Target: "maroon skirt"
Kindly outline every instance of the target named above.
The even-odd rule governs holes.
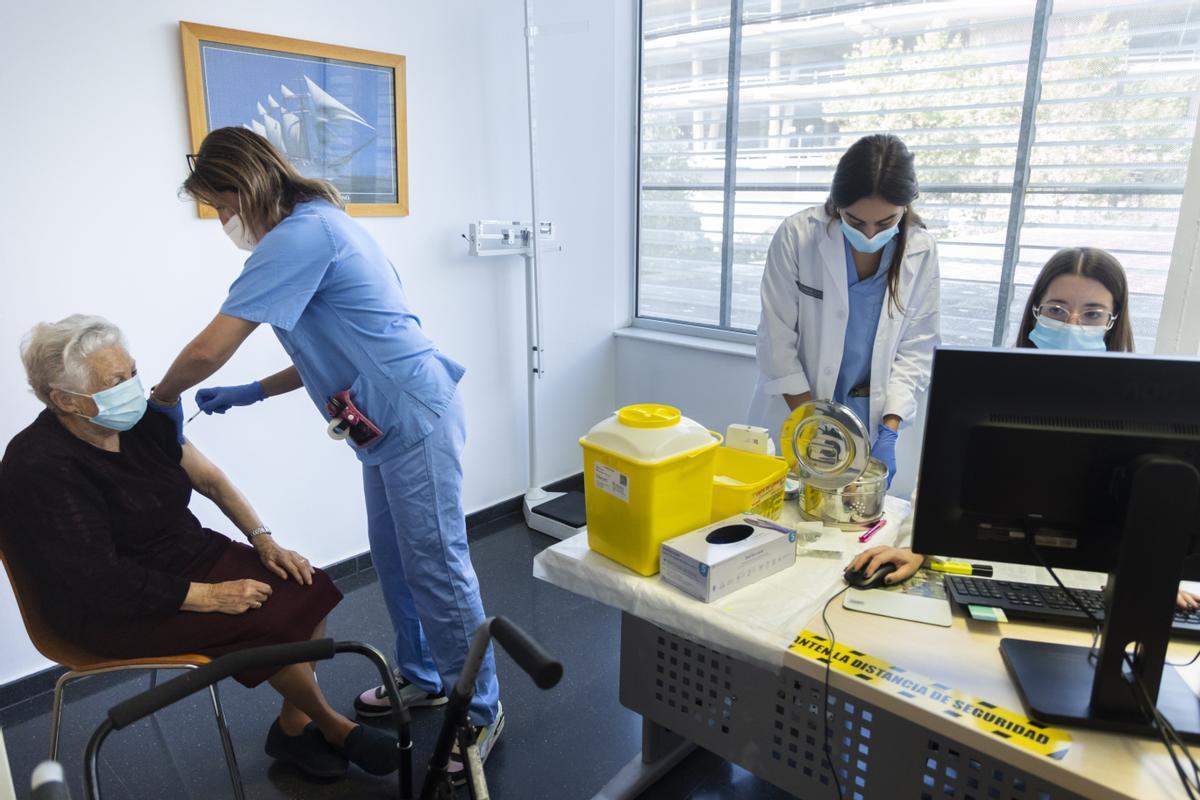
[[[273,591],[262,607],[236,615],[182,611],[166,618],[123,623],[119,626],[93,631],[95,651],[113,658],[137,658],[197,653],[214,658],[225,654],[263,645],[290,643],[311,640],[315,628],[342,599],[342,594],[323,571],[314,568],[312,586],[301,585],[292,579],[283,580],[263,566],[255,549],[231,540],[212,565],[185,576],[196,582],[217,583],[231,580],[252,579],[268,584]],[[247,687],[257,686],[276,672],[280,667],[268,667],[237,674],[233,677]]]

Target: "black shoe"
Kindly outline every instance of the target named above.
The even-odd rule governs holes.
[[[290,764],[310,776],[327,779],[344,777],[348,769],[348,759],[328,743],[315,724],[309,723],[300,735],[290,736],[284,734],[277,718],[269,730],[264,749],[267,755],[276,760]]]
[[[343,744],[342,751],[348,760],[370,774],[380,776],[389,774],[398,770],[400,753],[398,740],[393,736],[378,730],[359,724],[349,734]]]

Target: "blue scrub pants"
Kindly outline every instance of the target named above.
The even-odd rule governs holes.
[[[450,691],[462,669],[473,632],[485,619],[477,577],[471,562],[461,501],[462,467],[460,457],[466,439],[462,400],[457,394],[427,437],[400,455],[378,465],[363,467],[371,554],[396,636],[396,661],[403,677],[427,692]],[[470,710],[472,724],[489,725],[497,715],[499,692],[493,655],[490,649],[478,674]]]

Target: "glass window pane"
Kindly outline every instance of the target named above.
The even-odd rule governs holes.
[[[778,190],[796,186],[791,206],[779,194],[773,196],[790,213],[824,200],[838,157],[861,136],[884,131],[898,133],[915,154],[922,191],[917,207],[938,242],[942,277],[943,336],[948,344],[991,345],[1013,178],[1034,5],[1031,0],[986,6],[946,5],[943,13],[930,14],[928,4],[892,3],[835,13],[802,15],[803,7],[829,8],[830,3],[774,2],[775,18],[755,23],[752,8],[767,14],[767,2],[748,5],[743,32],[737,163],[738,200],[736,229],[741,237],[769,206],[759,205],[755,215],[746,210],[754,188]],[[738,328],[753,329],[758,321],[758,297],[737,289],[760,281],[762,258],[744,258],[739,251],[734,272],[733,322]],[[772,232],[786,214],[759,223]]]
[[[981,346],[992,343],[1036,0],[984,3],[841,0],[743,0],[729,328],[753,332],[760,312],[758,290],[767,247],[782,219],[824,199],[838,157],[860,136],[882,131],[900,134],[915,154],[922,193],[916,206],[939,243],[944,342]],[[1153,349],[1200,99],[1200,0],[1132,1],[1055,0],[1048,35],[1013,290],[1003,345],[1013,341],[1030,285],[1047,258],[1060,247],[1090,245],[1108,249],[1120,259],[1129,275],[1136,347],[1145,353]],[[726,0],[644,0],[639,277],[639,315],[719,326],[730,2]]]
[[[642,80],[638,315],[708,325],[720,325],[721,266],[729,41],[728,16],[730,3],[661,1],[644,3],[644,29],[658,33],[644,35]],[[724,27],[708,24],[722,19],[717,11],[724,7]]]
[[[647,187],[642,191],[639,245],[638,316],[710,325],[719,325],[720,307],[723,194],[719,191],[688,191],[654,190]]]
[[[1007,187],[998,184],[991,192],[965,192],[923,193],[916,207],[937,242],[941,275],[941,328],[943,344],[964,346],[988,346],[992,345],[999,288],[999,280],[1011,200],[1011,180]]]
[[[732,284],[731,327],[736,330],[753,331],[757,328],[761,310],[760,284],[768,249],[774,235],[783,220],[806,207],[823,202],[826,192],[739,190],[736,195],[734,230],[734,246]]]
[[[649,37],[716,25],[727,27],[729,22],[731,6],[730,0],[642,0],[642,18],[643,35]]]
[[[1168,2],[1117,4],[1095,0],[1056,0],[1050,28],[1031,161],[1031,179],[1021,234],[1021,257],[1016,277],[1022,302],[1045,260],[1061,247],[1092,246],[1111,251],[1127,270],[1131,293],[1131,317],[1138,351],[1153,352],[1200,97],[1200,2]],[[1014,299],[1010,314],[1012,337],[1025,306]]]

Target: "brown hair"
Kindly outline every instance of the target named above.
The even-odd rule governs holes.
[[[226,127],[212,131],[204,140],[192,163],[192,172],[182,186],[182,191],[196,200],[211,205],[219,205],[221,192],[236,192],[239,198],[238,214],[243,224],[256,239],[260,239],[276,225],[291,214],[296,204],[315,199],[322,199],[344,209],[344,203],[337,189],[328,182],[304,177],[262,136],[248,129],[237,127]]]
[[[824,208],[832,222],[840,219],[840,211],[867,197],[877,196],[889,203],[904,208],[896,238],[896,246],[888,269],[887,282],[889,301],[889,313],[893,309],[903,314],[904,310],[898,298],[900,276],[906,249],[909,229],[913,226],[925,227],[924,222],[911,206],[919,194],[913,156],[901,139],[891,134],[876,134],[861,138],[842,155],[835,172]]]
[[[1022,318],[1015,346],[1019,348],[1033,348],[1037,346],[1028,338],[1036,323],[1033,311],[1041,303],[1053,279],[1065,274],[1079,275],[1099,282],[1112,294],[1116,318],[1112,328],[1105,334],[1105,341],[1108,352],[1134,352],[1134,344],[1132,327],[1129,315],[1127,281],[1123,267],[1115,257],[1102,249],[1090,247],[1077,247],[1060,250],[1047,261],[1031,289]]]

